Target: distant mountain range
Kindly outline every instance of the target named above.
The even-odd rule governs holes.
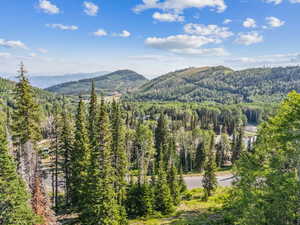
[[[148,81],[144,76],[130,70],[119,70],[109,74],[92,78],[69,82],[64,83],[52,86],[46,89],[47,91],[54,92],[60,94],[70,95],[89,94],[91,86],[92,80],[94,80],[97,93],[102,93],[105,95],[121,95],[134,90]]]
[[[40,76],[36,75],[32,76],[29,76],[29,80],[32,85],[33,86],[44,89],[45,88],[59,84],[72,81],[79,81],[77,80],[92,78],[101,76],[110,73],[107,71],[98,71],[100,72],[90,73],[81,73],[69,74],[50,76]],[[11,74],[3,74],[3,76],[0,72],[0,77],[2,77],[10,80],[17,81],[17,78]]]
[[[285,97],[287,93],[293,90],[300,92],[300,66],[290,67],[264,68],[258,68],[235,71],[229,68],[222,66],[212,67],[190,68],[169,73],[149,81],[129,95],[126,95],[125,98],[137,101],[181,101],[185,102],[196,101],[196,102],[211,101],[222,103],[257,102],[277,102]]]

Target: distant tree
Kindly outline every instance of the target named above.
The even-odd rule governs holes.
[[[88,123],[88,132],[90,143],[91,148],[97,148],[97,135],[98,129],[97,131],[98,125],[98,120],[97,115],[98,115],[97,111],[98,105],[97,100],[97,96],[95,88],[95,84],[94,80],[92,81],[91,90],[89,106]]]
[[[168,130],[168,124],[164,114],[162,112],[158,120],[158,123],[155,132],[155,142],[156,154],[156,158],[155,156],[157,166],[159,166],[159,163],[161,158],[161,156],[164,161],[164,163],[166,166],[167,162],[165,159],[167,156],[166,152],[168,147],[168,135],[169,137]]]
[[[237,137],[235,137],[233,141],[232,154],[232,163],[236,163],[234,162],[240,159],[241,154],[245,149],[243,138],[244,138],[244,130],[245,129],[241,128],[238,130],[238,134]]]
[[[177,205],[180,203],[181,199],[181,191],[180,182],[180,178],[177,173],[177,169],[174,164],[175,163],[172,163],[167,177],[168,177],[168,182],[170,190],[171,195],[173,200],[173,204],[176,205]]]
[[[228,159],[228,157],[230,150],[231,146],[230,145],[229,139],[227,134],[223,133],[224,134],[221,134],[220,142],[217,144],[216,149],[216,163],[218,167],[220,167],[224,166],[226,159]]]
[[[215,176],[216,169],[214,153],[214,148],[215,142],[214,133],[211,137],[210,144],[207,155],[207,157],[204,168],[204,174],[202,182],[204,190],[204,199],[207,200],[209,196],[210,197],[217,186],[217,182],[216,175]]]

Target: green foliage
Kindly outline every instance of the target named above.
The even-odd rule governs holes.
[[[300,172],[299,151],[299,145],[300,97],[296,92],[291,92],[288,97],[281,105],[276,115],[267,122],[262,125],[258,136],[258,140],[254,147],[254,153],[244,152],[237,163],[236,176],[239,178],[234,187],[227,203],[227,218],[230,223],[248,225],[248,224],[267,225],[276,224],[280,225],[291,224],[296,224],[299,219],[299,192],[300,188],[299,177]]]
[[[36,224],[40,222],[33,212],[29,204],[30,195],[26,191],[26,187],[24,183],[19,176],[16,171],[16,166],[13,159],[10,155],[7,147],[6,132],[4,128],[3,122],[0,118],[0,183],[0,224],[7,225],[29,225]]]
[[[85,106],[82,98],[80,96],[80,101],[79,101],[76,115],[75,134],[74,148],[70,154],[70,192],[71,202],[74,208],[80,208],[84,199],[85,193],[84,195],[85,184],[87,180],[87,172],[89,160],[90,151],[89,146],[88,132],[86,126],[87,126]]]
[[[300,77],[300,67],[257,68],[238,71],[234,71],[228,68],[221,66],[215,67],[189,68],[182,70],[172,72],[154,79],[146,83],[132,94],[126,97],[140,101],[172,101],[191,102],[189,101],[201,102],[206,101],[230,104],[242,102],[270,102],[274,101],[278,102],[284,98],[287,93],[293,90],[300,91],[299,81]]]
[[[87,94],[92,80],[95,82],[95,90],[98,94],[102,93],[106,95],[113,95],[119,93],[125,93],[133,89],[138,87],[143,84],[148,80],[141,75],[133,71],[127,70],[120,70],[103,76],[96,77],[91,79],[87,79],[59,84],[48,88],[46,90],[57,93],[62,94],[70,95]]]
[[[177,169],[174,164],[174,163],[172,164],[167,177],[171,195],[173,200],[173,203],[175,206],[179,204],[181,200],[181,189],[182,187],[180,185],[180,178],[177,173]]]
[[[212,134],[210,141],[210,145],[208,150],[207,157],[204,168],[204,174],[203,179],[202,181],[205,192],[204,199],[207,200],[209,196],[210,197],[217,186],[217,181],[215,173],[216,171],[216,167],[214,153],[214,149],[215,141],[214,134]]]

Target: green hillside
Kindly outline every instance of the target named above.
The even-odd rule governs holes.
[[[102,76],[90,79],[85,79],[77,81],[64,83],[47,88],[48,91],[57,93],[62,94],[70,95],[87,94],[90,92],[91,83],[94,79],[97,93],[102,93],[105,95],[116,95],[125,93],[134,89],[144,84],[147,80],[145,77],[133,71],[129,70],[120,70],[115,72]]]
[[[221,103],[253,102],[260,101],[264,102],[277,101],[281,100],[287,93],[293,90],[300,91],[300,67],[255,68],[237,71],[221,66],[213,67],[190,68],[166,74],[148,82],[130,95],[125,98],[141,101],[181,101],[185,102],[192,101],[200,102],[205,101],[213,101]]]

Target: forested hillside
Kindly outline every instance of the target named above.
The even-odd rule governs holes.
[[[237,71],[221,66],[215,67],[190,68],[166,74],[148,82],[131,94],[124,97],[127,99],[142,101],[180,101],[184,102],[193,101],[199,102],[208,101],[213,101],[223,103],[256,102],[256,101],[269,102],[273,101],[277,102],[283,99],[286,94],[293,90],[300,91],[300,67],[259,68]]]
[[[95,88],[97,93],[99,94],[101,93],[105,95],[114,95],[123,94],[127,92],[137,88],[146,82],[147,80],[145,77],[133,71],[127,70],[120,70],[115,72],[102,76],[91,79],[85,79],[77,81],[72,82],[64,83],[47,88],[48,91],[57,93],[62,94],[71,95],[88,94],[90,91],[90,87],[92,80],[95,82]]]

